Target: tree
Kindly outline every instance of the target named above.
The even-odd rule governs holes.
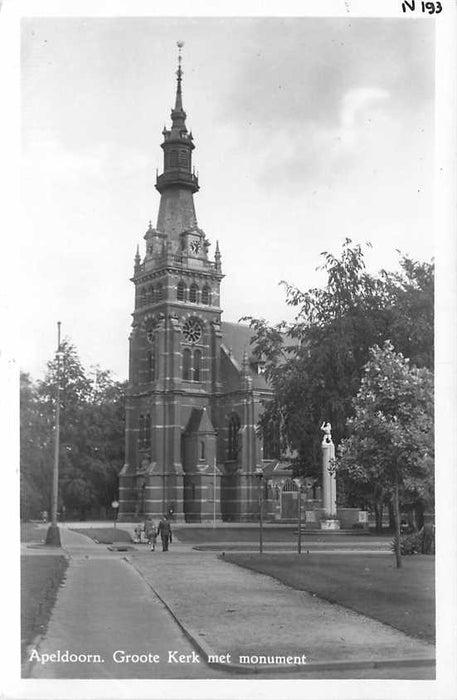
[[[433,375],[428,369],[415,367],[400,353],[395,352],[391,343],[387,340],[381,348],[377,346],[370,350],[370,358],[364,369],[363,377],[359,391],[353,403],[354,415],[348,421],[349,436],[340,443],[337,461],[337,473],[348,480],[372,490],[380,489],[389,495],[393,503],[396,526],[396,553],[397,567],[401,567],[400,544],[400,494],[410,497],[414,494],[430,502],[433,497]]]
[[[87,372],[84,368],[73,345],[67,339],[62,343],[63,361],[60,374],[61,420],[59,466],[59,509],[64,505],[67,511],[78,512],[83,519],[87,511],[93,508],[106,508],[118,494],[118,474],[123,464],[124,432],[124,384],[114,381],[110,373],[96,367]],[[24,374],[21,395],[21,474],[23,511],[30,514],[37,512],[39,502],[42,508],[49,509],[52,469],[52,450],[54,437],[55,410],[57,379],[57,368],[56,359],[48,362],[48,369],[44,380],[35,384]],[[27,494],[35,489],[38,500],[32,504]],[[40,468],[43,473],[40,481]]]
[[[265,410],[259,425],[260,432],[266,431],[272,419],[280,422],[282,441],[298,452],[295,466],[298,473],[319,477],[321,468],[320,435],[318,427],[324,419],[331,422],[334,439],[337,444],[348,435],[347,420],[353,410],[352,402],[359,388],[364,365],[368,361],[370,348],[390,338],[398,350],[412,352],[414,361],[425,366],[431,366],[433,342],[433,264],[418,263],[405,256],[400,260],[401,272],[392,274],[382,270],[377,276],[367,273],[362,246],[346,239],[339,257],[324,251],[322,269],[327,275],[327,284],[322,288],[314,288],[305,292],[285,283],[287,304],[297,308],[295,320],[289,325],[283,322],[271,327],[264,319],[248,319],[254,331],[253,343],[255,352],[265,359],[265,374],[274,392],[273,399],[265,403]],[[339,481],[339,487],[343,486],[347,503],[352,505],[364,495],[359,487]],[[380,491],[378,502],[382,503],[383,495]]]
[[[39,399],[36,387],[28,374],[21,372],[20,377],[20,456],[21,468],[20,477],[21,515],[22,519],[29,519],[41,511],[50,509],[50,505],[52,482],[52,445],[50,439],[48,422]]]

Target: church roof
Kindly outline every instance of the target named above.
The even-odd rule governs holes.
[[[190,415],[185,431],[186,434],[195,433],[214,433],[215,431],[207,412],[205,408],[193,408]]]
[[[221,326],[222,334],[222,345],[226,353],[241,373],[243,364],[243,356],[246,351],[249,363],[249,375],[253,381],[253,387],[257,389],[268,389],[269,386],[263,374],[259,374],[257,364],[260,358],[256,356],[254,348],[251,344],[251,340],[254,336],[254,332],[249,326],[240,323],[222,322]]]

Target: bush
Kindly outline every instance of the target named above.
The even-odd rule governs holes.
[[[401,555],[410,555],[422,552],[422,546],[423,536],[422,532],[413,532],[408,534],[402,534],[400,538],[400,549]],[[395,553],[396,537],[391,544],[391,551]]]

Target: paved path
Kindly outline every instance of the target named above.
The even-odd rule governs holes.
[[[168,553],[150,552],[146,546],[124,553],[113,552],[66,527],[61,529],[62,543],[71,558],[65,583],[60,589],[46,635],[33,654],[35,660],[25,677],[40,678],[151,678],[196,679],[241,678],[232,672],[240,663],[240,656],[247,656],[249,663],[241,663],[241,670],[265,672],[266,666],[256,657],[269,656],[274,662],[267,674],[267,678],[433,678],[434,669],[430,665],[418,666],[418,660],[434,658],[434,648],[387,626],[346,609],[323,601],[307,593],[290,589],[272,578],[246,570],[220,560],[212,552],[198,552],[176,541]],[[62,654],[66,651],[75,655],[84,654],[88,658],[74,663],[63,661]],[[209,654],[221,655],[221,667],[205,663]],[[145,655],[145,662],[135,658],[124,662],[126,654]],[[277,657],[295,657],[292,668]],[[405,662],[403,667],[385,665],[389,660]],[[50,661],[49,656],[60,650],[61,660]],[[223,666],[229,661],[230,671]],[[307,663],[300,665],[304,655]]]
[[[291,589],[273,578],[244,569],[216,558],[212,553],[189,551],[177,551],[173,548],[168,553],[156,552],[148,555],[137,553],[128,556],[131,561],[203,648],[222,655],[230,653],[232,662],[238,663],[241,655],[254,658],[260,655],[274,657],[278,655],[306,656],[307,663],[366,662],[400,659],[429,659],[434,657],[434,647],[379,622],[337,605],[326,602],[308,593]]]
[[[33,654],[35,658],[29,677],[62,679],[69,678],[139,678],[223,678],[227,674],[208,667],[204,662],[195,663],[195,649],[166,609],[135,570],[122,556],[111,552],[83,536],[65,529],[61,529],[63,545],[70,553],[71,559],[64,585],[59,592],[45,638]],[[48,655],[55,654],[60,650],[62,660],[65,650],[77,656],[82,654],[88,657],[86,661],[73,663],[62,661],[42,663]],[[116,658],[121,661],[128,654],[160,656],[160,662],[114,662],[113,653],[117,651]],[[168,651],[189,656],[184,663],[168,662]],[[179,658],[174,653],[172,659]]]

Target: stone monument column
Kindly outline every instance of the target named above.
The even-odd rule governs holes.
[[[323,507],[327,516],[337,519],[336,494],[336,478],[335,473],[330,472],[329,469],[335,456],[335,449],[331,434],[331,426],[328,422],[322,424],[321,429],[324,433],[322,444],[322,453],[323,457],[322,466],[322,481],[323,503]]]

